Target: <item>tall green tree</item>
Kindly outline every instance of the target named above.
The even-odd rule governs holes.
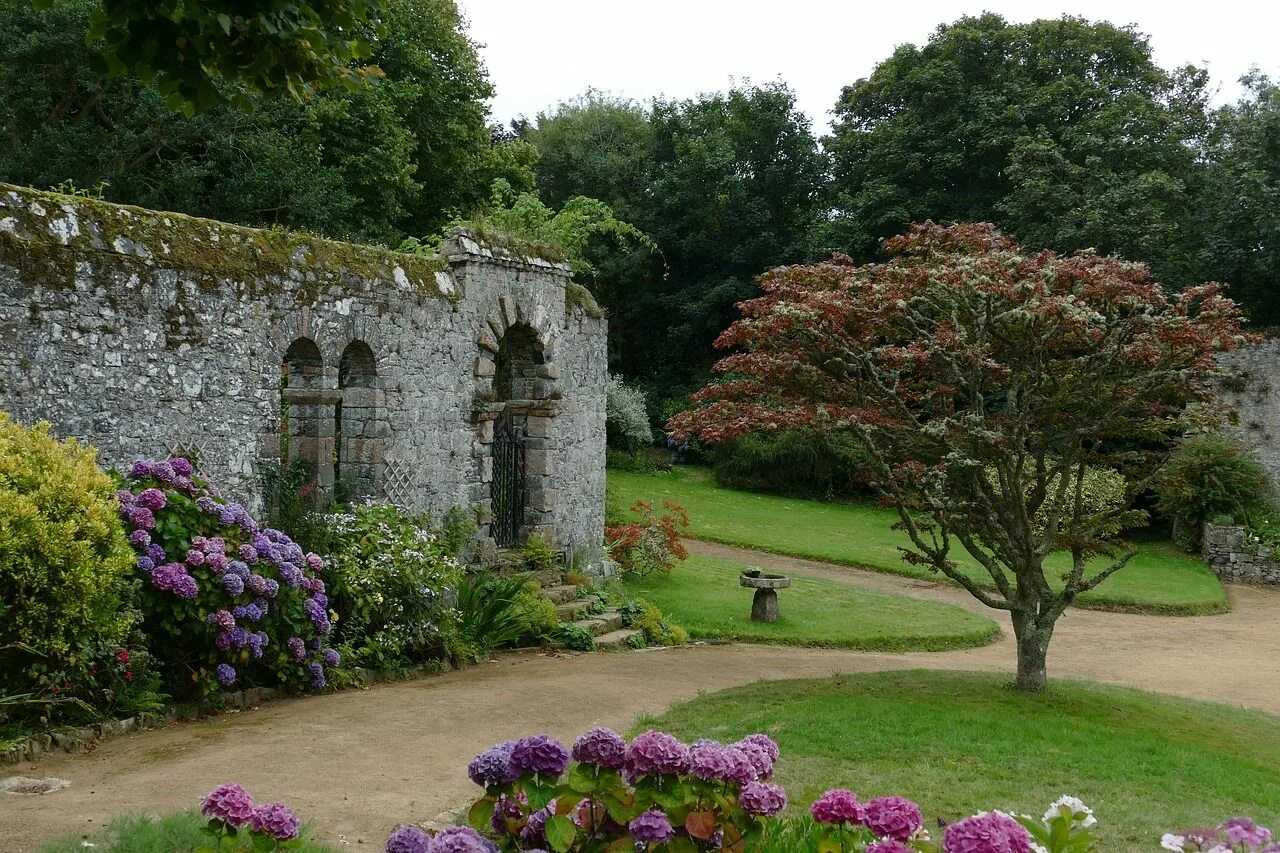
[[[537,177],[539,194],[549,205],[558,206],[577,196],[597,198],[607,204],[622,218],[639,218],[646,202],[652,170],[653,132],[648,108],[636,101],[612,97],[594,90],[558,105],[552,112],[540,112],[525,137],[540,150]]]
[[[659,251],[618,251],[616,246],[587,247],[596,271],[593,289],[611,313],[611,359],[614,368],[647,385],[658,407],[700,384],[714,359],[710,342],[736,315],[735,303],[754,294],[753,277],[770,266],[803,259],[820,218],[818,202],[827,167],[805,116],[796,109],[794,94],[781,82],[762,86],[746,86],[684,100],[656,100],[650,107],[590,91],[540,116],[525,137],[539,147],[538,185],[543,201],[556,206],[581,196],[597,199],[654,239]]]
[[[1206,176],[1202,199],[1205,218],[1204,264],[1210,275],[1230,284],[1232,297],[1243,304],[1252,323],[1270,326],[1280,324],[1280,86],[1265,76],[1254,72],[1245,78],[1247,94],[1237,103],[1216,111],[1213,129],[1205,146]]]
[[[794,93],[781,82],[760,86],[747,86],[683,101],[656,101],[652,110],[653,146],[649,198],[637,223],[658,242],[670,272],[650,280],[648,288],[630,297],[619,313],[627,321],[624,368],[629,375],[649,376],[675,389],[701,381],[713,360],[711,344],[722,329],[737,317],[736,303],[757,293],[753,277],[769,267],[805,259],[819,216],[818,200],[826,172],[826,161],[818,149],[808,118],[796,108]]]
[[[128,78],[105,79],[96,71],[101,49],[83,41],[95,0],[56,0],[44,11],[22,4],[0,4],[0,180],[46,187],[69,183],[82,188],[100,187],[108,200],[190,213],[253,225],[285,224],[338,237],[395,243],[408,234],[428,233],[487,196],[485,177],[491,146],[485,102],[493,90],[452,0],[398,0],[388,5],[374,58],[386,76],[351,91],[336,88],[301,102],[286,98],[266,99],[252,112],[224,104],[189,117],[173,113],[155,85]]]
[[[1197,272],[1196,153],[1192,144],[1206,132],[1206,73],[1190,67],[1167,71],[1155,63],[1146,37],[1132,29],[1070,17],[1014,25],[991,13],[941,26],[925,46],[902,45],[868,77],[845,88],[836,106],[837,122],[826,143],[834,159],[833,206],[837,212],[827,239],[829,246],[868,258],[880,239],[898,232],[913,220],[992,221],[1027,243],[1067,251],[1090,247],[1150,263],[1159,279],[1176,286],[1192,280]]]

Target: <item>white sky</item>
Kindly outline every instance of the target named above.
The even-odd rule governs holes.
[[[938,24],[990,9],[1015,22],[1071,14],[1121,24],[1133,23],[1151,39],[1156,61],[1167,68],[1189,62],[1208,68],[1218,91],[1216,102],[1234,101],[1240,91],[1236,81],[1253,64],[1275,77],[1280,76],[1280,52],[1275,45],[1280,28],[1280,5],[1272,0],[1218,0],[1208,3],[1143,0],[963,0],[954,3],[937,0],[788,0],[768,3],[746,0],[459,0],[498,92],[492,104],[494,119],[505,123],[519,113],[530,117],[591,87],[644,101],[656,94],[680,98],[726,88],[734,79],[761,83],[781,78],[797,92],[799,107],[813,119],[816,132],[824,132],[841,87],[865,76],[900,43],[923,44]]]

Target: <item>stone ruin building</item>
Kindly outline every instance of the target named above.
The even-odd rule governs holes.
[[[262,230],[0,184],[0,408],[21,423],[48,421],[60,436],[72,436],[99,448],[102,465],[122,469],[138,457],[190,456],[223,492],[259,510],[265,473],[277,467],[283,455],[303,465],[318,496],[377,497],[438,519],[453,506],[476,512],[481,550],[517,546],[532,532],[590,565],[600,558],[604,499],[606,320],[590,296],[562,265],[492,252],[460,232],[435,256],[408,255],[291,232]]]

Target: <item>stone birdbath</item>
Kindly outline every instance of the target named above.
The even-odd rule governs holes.
[[[789,587],[792,579],[784,575],[768,573],[758,568],[750,567],[740,575],[740,583],[742,587],[755,589],[751,617],[753,621],[776,622],[779,617],[777,590]]]

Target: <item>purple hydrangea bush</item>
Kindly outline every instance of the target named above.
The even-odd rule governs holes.
[[[294,811],[279,801],[256,806],[246,790],[234,782],[220,785],[204,797],[201,803],[201,813],[210,820],[203,830],[214,838],[214,848],[221,850],[245,850],[262,851],[287,849],[297,846],[301,828],[300,820]]]
[[[144,576],[143,597],[146,630],[155,640],[155,654],[167,672],[169,688],[180,696],[201,696],[239,685],[268,682],[296,688],[320,688],[328,682],[327,672],[341,663],[337,652],[325,646],[337,615],[330,610],[324,579],[325,560],[313,553],[307,553],[281,531],[261,527],[241,505],[225,501],[184,457],[134,463],[117,498],[137,556],[137,571]]]
[[[1092,853],[1099,849],[1100,837],[1093,832],[1097,822],[1091,809],[1076,797],[1065,795],[1052,803],[1041,818],[995,811],[983,812],[943,825],[940,838],[931,837],[918,804],[898,796],[882,796],[863,803],[849,789],[828,790],[811,805],[812,830],[793,822],[788,830],[820,850],[842,853],[910,853],[914,851],[937,853]]]
[[[469,812],[470,827],[495,839],[498,851],[635,851],[753,850],[769,820],[779,816],[787,806],[785,790],[771,781],[779,747],[768,737],[759,733],[732,744],[703,741],[688,745],[665,733],[650,730],[628,742],[610,729],[596,728],[582,735],[569,748],[544,734],[498,744],[475,758],[468,768],[469,776],[486,791]],[[394,836],[388,842],[387,851],[409,850]]]
[[[1184,830],[1178,833],[1166,833],[1161,840],[1161,849],[1181,853],[1190,853],[1194,851],[1206,851],[1210,853],[1280,853],[1280,843],[1276,842],[1270,829],[1256,824],[1251,818],[1242,816],[1228,819],[1214,828]]]

